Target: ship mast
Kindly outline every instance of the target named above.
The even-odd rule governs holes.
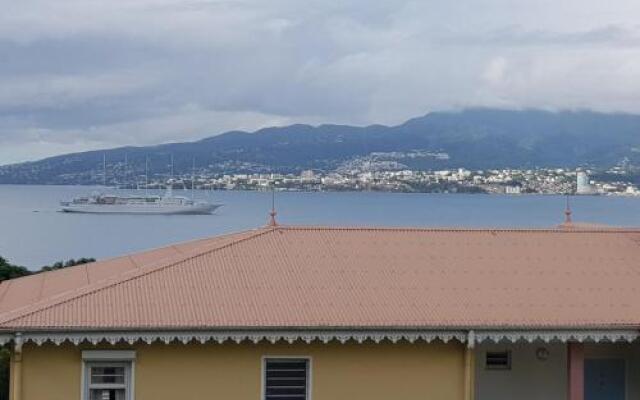
[[[173,187],[174,173],[174,157],[172,153],[171,152],[170,165],[170,183],[166,186],[167,191],[166,196],[170,198],[173,194],[173,190],[172,192]]]
[[[128,181],[127,183],[128,177],[128,157],[126,152],[125,154],[124,165],[124,170],[123,172],[124,184],[126,190],[128,187]]]
[[[145,196],[148,196],[148,167],[149,161],[148,156],[146,156],[145,161]]]
[[[191,178],[192,188],[192,200],[196,201],[195,200],[195,157],[193,157],[192,164],[192,174]]]
[[[103,187],[106,187],[107,176],[106,165],[106,153],[103,153]]]

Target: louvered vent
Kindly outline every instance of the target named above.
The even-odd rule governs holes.
[[[507,351],[500,352],[486,352],[486,369],[493,369],[506,370],[511,369],[511,352]]]
[[[304,359],[275,359],[265,359],[265,400],[306,400],[308,391],[308,360]]]

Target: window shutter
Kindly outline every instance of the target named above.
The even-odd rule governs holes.
[[[265,396],[265,400],[307,400],[308,390],[308,360],[304,359],[269,358],[265,360],[265,381],[264,385]]]
[[[486,352],[486,369],[508,370],[511,369],[511,351],[503,351],[499,352]]]

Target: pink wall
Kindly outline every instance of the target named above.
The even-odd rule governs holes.
[[[579,343],[571,343],[568,347],[568,400],[584,400],[584,346]]]

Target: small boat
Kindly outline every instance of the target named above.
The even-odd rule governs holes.
[[[148,195],[140,196],[126,196],[103,194],[93,194],[90,196],[79,197],[75,198],[70,201],[64,201],[60,203],[62,212],[75,213],[108,214],[130,214],[165,215],[190,214],[210,214],[223,205],[200,201],[195,201],[186,197],[180,196],[172,196],[169,191],[165,196]]]

